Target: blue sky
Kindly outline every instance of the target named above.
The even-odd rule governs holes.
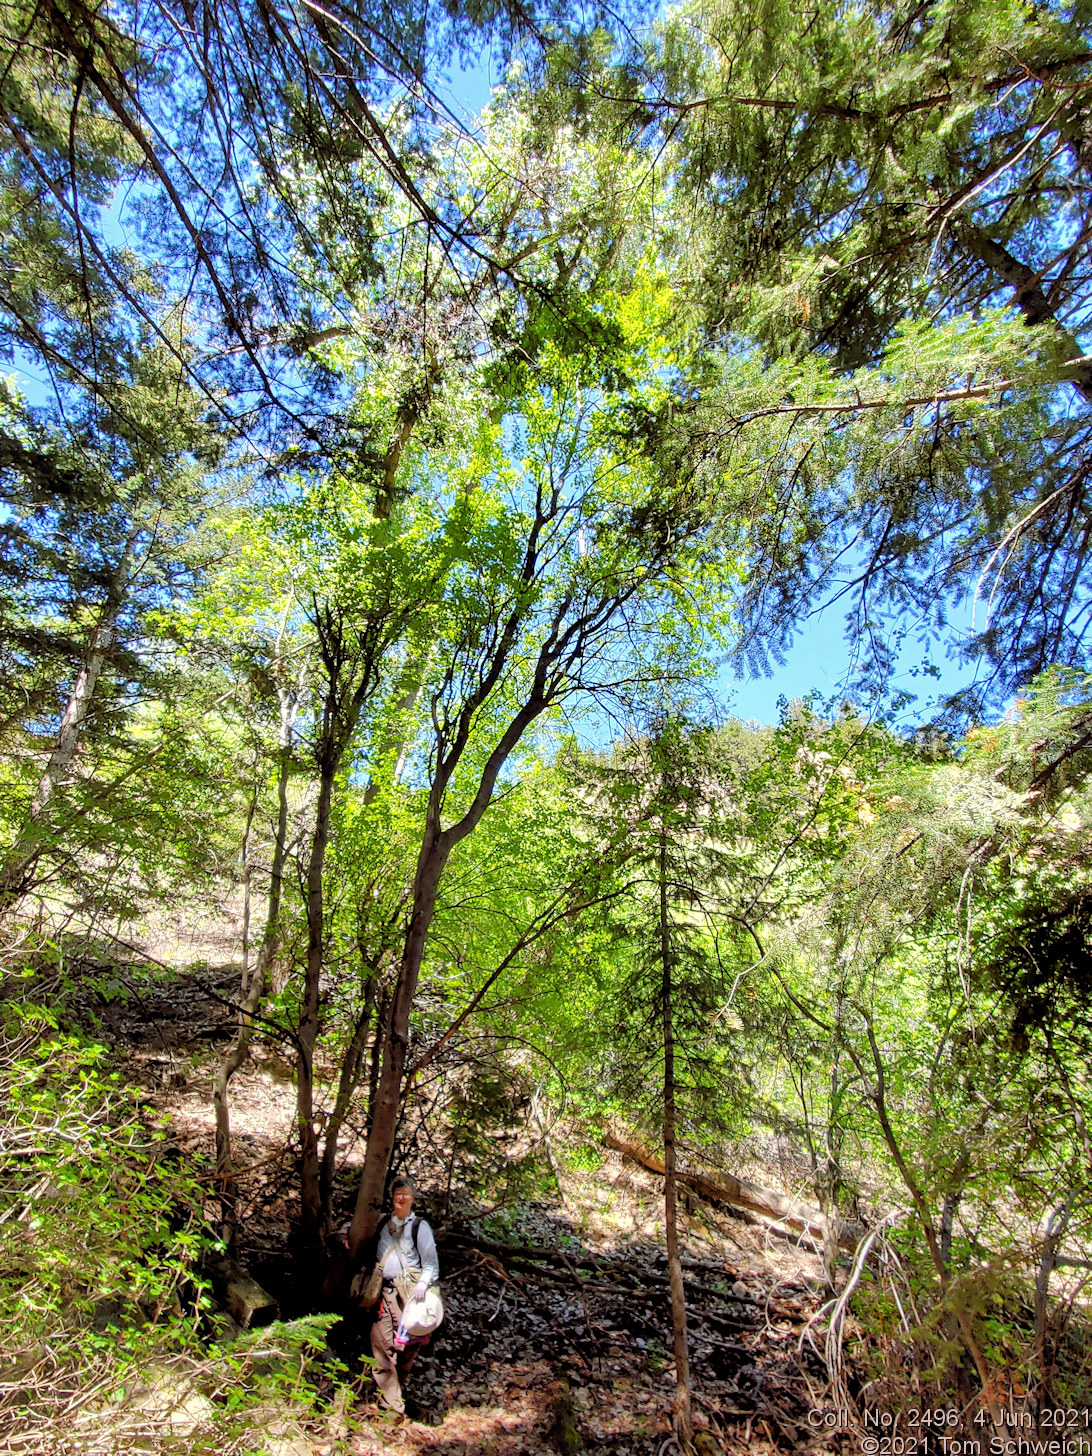
[[[844,604],[838,602],[801,624],[784,664],[775,668],[771,676],[738,680],[726,669],[719,682],[728,710],[738,717],[768,723],[777,722],[779,698],[795,699],[816,691],[823,699],[842,698],[851,670],[851,650],[844,637]],[[900,715],[906,725],[928,720],[938,699],[971,682],[974,670],[946,659],[943,646],[933,646],[932,660],[940,670],[940,677],[924,676],[920,669],[924,654],[911,623],[890,689],[916,694],[918,700]],[[435,87],[457,116],[472,118],[489,102],[492,87],[502,79],[501,67],[488,52],[474,64],[452,73],[450,80]],[[21,357],[14,369],[33,403],[46,403],[50,392],[44,372],[33,368]],[[969,610],[953,612],[954,621],[969,623]],[[124,202],[115,205],[119,230]]]
[[[775,668],[771,677],[740,680],[725,672],[721,683],[730,698],[730,710],[736,717],[774,724],[778,719],[778,701],[782,696],[790,700],[816,692],[824,699],[842,698],[851,670],[851,652],[844,635],[844,605],[838,602],[801,624],[784,665]],[[944,657],[944,647],[934,644],[930,659],[941,675],[933,676],[921,672],[925,653],[911,629],[889,685],[890,692],[914,694],[917,700],[898,715],[898,721],[908,727],[933,718],[939,700],[970,684],[974,677],[974,666],[958,665]],[[958,623],[962,616],[970,625],[968,611],[952,613]],[[952,628],[951,642],[955,646],[957,629]]]
[[[845,604],[836,603],[801,624],[783,666],[776,666],[771,676],[738,680],[728,670],[721,674],[720,685],[730,711],[737,717],[775,724],[779,716],[779,698],[793,700],[817,691],[823,699],[842,698],[851,670],[851,649],[844,636]],[[935,644],[929,658],[941,675],[925,675],[921,670],[925,655],[913,622],[904,622],[905,644],[890,685],[891,692],[914,694],[917,700],[900,714],[900,721],[909,726],[932,718],[938,701],[973,681],[973,667],[958,665],[946,656],[944,646]],[[453,72],[448,82],[435,87],[457,116],[473,117],[489,102],[492,87],[504,78],[493,56],[485,52],[477,62]],[[949,613],[955,623],[970,627],[970,609],[967,603]],[[958,628],[953,628],[952,641],[954,645]]]

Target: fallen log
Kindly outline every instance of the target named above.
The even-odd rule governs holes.
[[[728,1204],[782,1224],[787,1228],[821,1241],[824,1233],[825,1220],[819,1211],[801,1202],[720,1170],[692,1170],[678,1169],[676,1180],[710,1201]],[[653,1172],[664,1174],[663,1158],[629,1135],[620,1133],[616,1128],[607,1128],[602,1136],[606,1145],[624,1154]],[[833,1231],[841,1248],[854,1251],[865,1232],[855,1225],[840,1220],[835,1222]]]
[[[563,1266],[569,1265],[599,1272],[609,1272],[623,1267],[622,1261],[597,1258],[582,1258],[553,1249],[543,1247],[500,1243],[455,1230],[440,1230],[435,1239],[441,1247],[452,1245],[458,1248],[468,1248],[503,1258],[515,1257],[547,1262]]]
[[[691,1311],[696,1321],[705,1321],[728,1331],[753,1332],[755,1327],[755,1320],[747,1321],[730,1317],[704,1309]],[[802,1316],[794,1315],[796,1322],[802,1322]]]

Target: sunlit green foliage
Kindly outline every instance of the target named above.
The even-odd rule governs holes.
[[[52,3],[3,8],[0,336],[28,385],[0,396],[0,911],[5,939],[54,923],[134,934],[144,917],[241,895],[248,938],[236,1028],[240,1064],[260,1031],[294,1049],[305,1252],[318,1266],[357,1191],[337,1169],[351,1136],[366,1150],[363,1228],[415,1138],[444,1141],[449,1191],[498,1217],[560,1177],[550,1137],[589,1139],[608,1116],[662,1132],[664,985],[671,984],[683,1147],[713,1162],[777,1155],[784,1183],[817,1204],[828,1285],[845,1277],[831,1229],[844,1217],[878,1232],[854,1298],[875,1402],[921,1393],[1084,1400],[1086,1381],[1053,1313],[1051,1260],[1088,1256],[1092,710],[1082,648],[1087,625],[1089,56],[1087,7],[983,2],[914,7],[705,0],[670,12],[638,36],[525,6],[253,10],[241,0],[97,11]],[[325,1317],[218,1350],[198,1272],[209,1190],[108,1057],[5,974],[7,1109],[0,1293],[16,1360],[113,1396],[176,1355],[200,1367],[201,1434],[239,1442],[254,1401],[299,1402]],[[715,704],[722,661],[774,662],[808,611],[842,593],[861,679],[880,689],[906,632],[938,644],[956,602],[974,603],[970,654],[989,669],[942,733],[903,733],[852,705],[787,704],[776,727],[724,721]],[[511,56],[520,26],[529,43],[472,129],[454,124],[432,94],[432,64],[489,35]],[[217,1185],[223,1219],[232,1169],[226,1131]]]

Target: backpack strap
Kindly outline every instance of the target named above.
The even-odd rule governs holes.
[[[419,1216],[411,1213],[408,1218],[412,1219],[411,1230],[411,1237],[414,1249],[420,1262],[421,1257],[418,1242],[418,1227],[421,1221]],[[399,1236],[395,1234],[388,1219],[386,1227],[402,1266],[402,1272],[407,1272],[399,1247]]]

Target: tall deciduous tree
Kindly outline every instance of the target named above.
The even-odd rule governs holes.
[[[424,692],[430,726],[424,741],[428,797],[366,1159],[350,1238],[354,1258],[377,1226],[401,1099],[410,1016],[444,871],[454,848],[478,829],[510,756],[535,722],[575,695],[610,692],[659,670],[629,655],[625,642],[637,630],[658,634],[671,601],[684,602],[702,562],[712,574],[726,570],[724,544],[710,527],[704,491],[686,479],[666,484],[647,471],[642,455],[607,446],[615,431],[614,402],[549,350],[521,400],[527,446],[502,476],[503,490],[480,481],[447,516],[443,529],[454,558],[437,614],[436,668]]]

